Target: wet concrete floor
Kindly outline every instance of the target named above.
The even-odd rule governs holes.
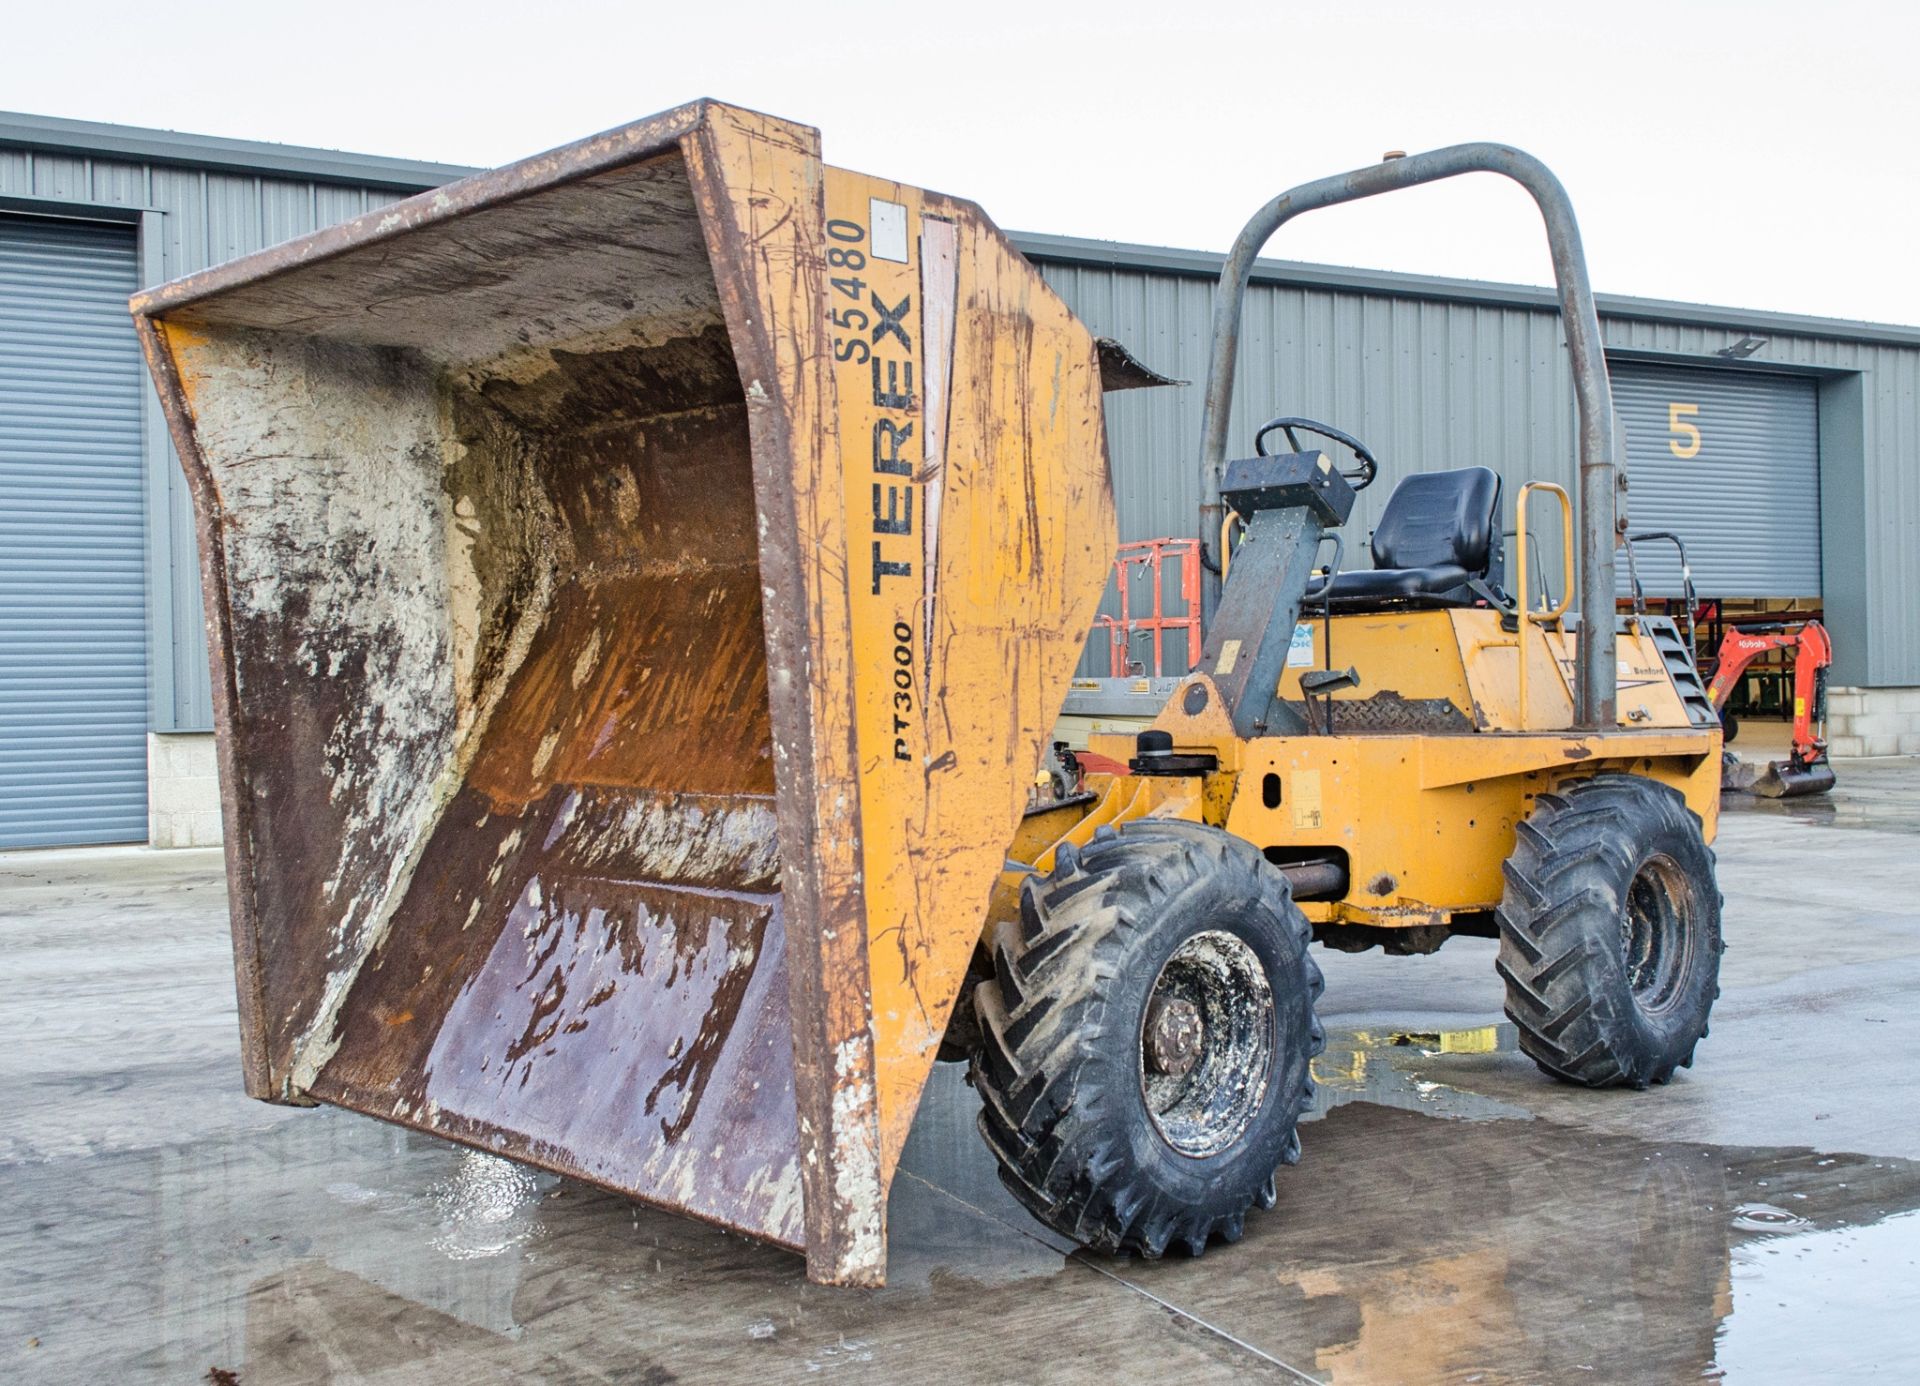
[[[936,1072],[891,1200],[892,1283],[873,1294],[807,1286],[796,1257],[344,1111],[271,1108],[241,1097],[219,855],[116,850],[0,856],[0,1381],[462,1382],[1311,1380],[1333,1382],[1578,1382],[1920,1380],[1920,939],[1920,766],[1899,761],[1846,765],[1833,800],[1732,806],[1719,843],[1729,946],[1712,1034],[1695,1069],[1652,1093],[1589,1093],[1553,1085],[1512,1049],[1488,941],[1459,940],[1429,958],[1329,955],[1321,1103],[1273,1213],[1251,1215],[1241,1244],[1155,1263],[1081,1255],[1026,1218],[1001,1189],[973,1129],[974,1098],[952,1067]]]

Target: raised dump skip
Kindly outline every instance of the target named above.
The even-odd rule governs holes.
[[[195,498],[212,641],[247,1087],[266,1100],[332,1102],[514,1156],[806,1251],[815,1278],[872,1283],[883,1273],[885,1192],[1036,763],[1091,621],[1113,547],[1095,343],[972,205],[821,166],[814,131],[703,102],[465,182],[137,297],[133,305]]]

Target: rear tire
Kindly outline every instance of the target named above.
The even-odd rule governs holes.
[[[980,1126],[1008,1188],[1040,1221],[1093,1249],[1157,1256],[1176,1242],[1198,1255],[1214,1236],[1237,1241],[1249,1205],[1273,1206],[1275,1169],[1299,1160],[1298,1117],[1311,1101],[1310,1061],[1325,1045],[1312,1006],[1324,983],[1307,950],[1309,930],[1281,874],[1250,844],[1217,829],[1178,820],[1144,820],[1101,832],[1084,849],[1060,848],[1052,874],[1023,886],[1020,921],[1001,925],[994,948],[994,975],[973,992],[983,1040],[970,1077],[984,1100]]]
[[[1638,1089],[1667,1082],[1676,1068],[1691,1066],[1697,1042],[1706,1036],[1723,944],[1713,854],[1704,841],[1700,822],[1677,791],[1651,779],[1609,772],[1538,797],[1533,813],[1518,826],[1514,853],[1505,865],[1505,891],[1497,916],[1501,940],[1497,967],[1506,984],[1506,1013],[1518,1027],[1520,1047],[1552,1076],[1590,1087],[1628,1086]]]

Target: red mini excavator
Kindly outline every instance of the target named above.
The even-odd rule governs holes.
[[[1829,637],[1820,621],[1809,620],[1798,624],[1749,625],[1727,629],[1720,646],[1707,693],[1722,719],[1727,744],[1735,739],[1738,724],[1726,707],[1732,691],[1754,659],[1774,651],[1791,651],[1794,681],[1793,730],[1790,758],[1760,767],[1744,763],[1730,751],[1725,756],[1722,787],[1776,798],[1825,793],[1836,783],[1824,740],[1827,677],[1833,654]]]
[[[1727,628],[1714,661],[1697,671],[1709,680],[1707,696],[1723,725],[1725,745],[1734,742],[1739,726],[1728,705],[1732,692],[1755,659],[1775,651],[1791,651],[1795,692],[1792,742],[1789,758],[1759,767],[1745,763],[1730,750],[1723,754],[1722,789],[1778,798],[1827,793],[1837,781],[1828,759],[1825,739],[1826,685],[1833,654],[1830,638],[1818,619],[1796,622],[1753,623]],[[1718,611],[1717,604],[1699,602],[1683,538],[1671,531],[1641,531],[1623,536],[1633,610],[1638,617],[1646,617],[1649,604],[1636,553],[1641,546],[1654,543],[1671,545],[1675,553],[1679,588],[1678,611],[1670,600],[1669,614],[1684,619],[1684,644],[1690,655],[1695,649],[1696,621],[1708,610]]]

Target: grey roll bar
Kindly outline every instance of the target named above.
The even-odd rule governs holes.
[[[1498,173],[1520,184],[1536,200],[1545,225],[1573,371],[1579,428],[1578,446],[1581,531],[1578,556],[1579,612],[1576,664],[1575,721],[1583,729],[1612,728],[1616,723],[1614,548],[1624,523],[1624,469],[1617,454],[1613,406],[1599,326],[1576,219],[1564,188],[1545,164],[1518,149],[1490,143],[1469,143],[1399,158],[1295,187],[1264,205],[1240,232],[1222,268],[1214,309],[1201,441],[1202,500],[1200,534],[1218,534],[1221,520],[1220,477],[1225,458],[1244,297],[1256,255],[1285,222],[1304,212],[1474,172]]]

